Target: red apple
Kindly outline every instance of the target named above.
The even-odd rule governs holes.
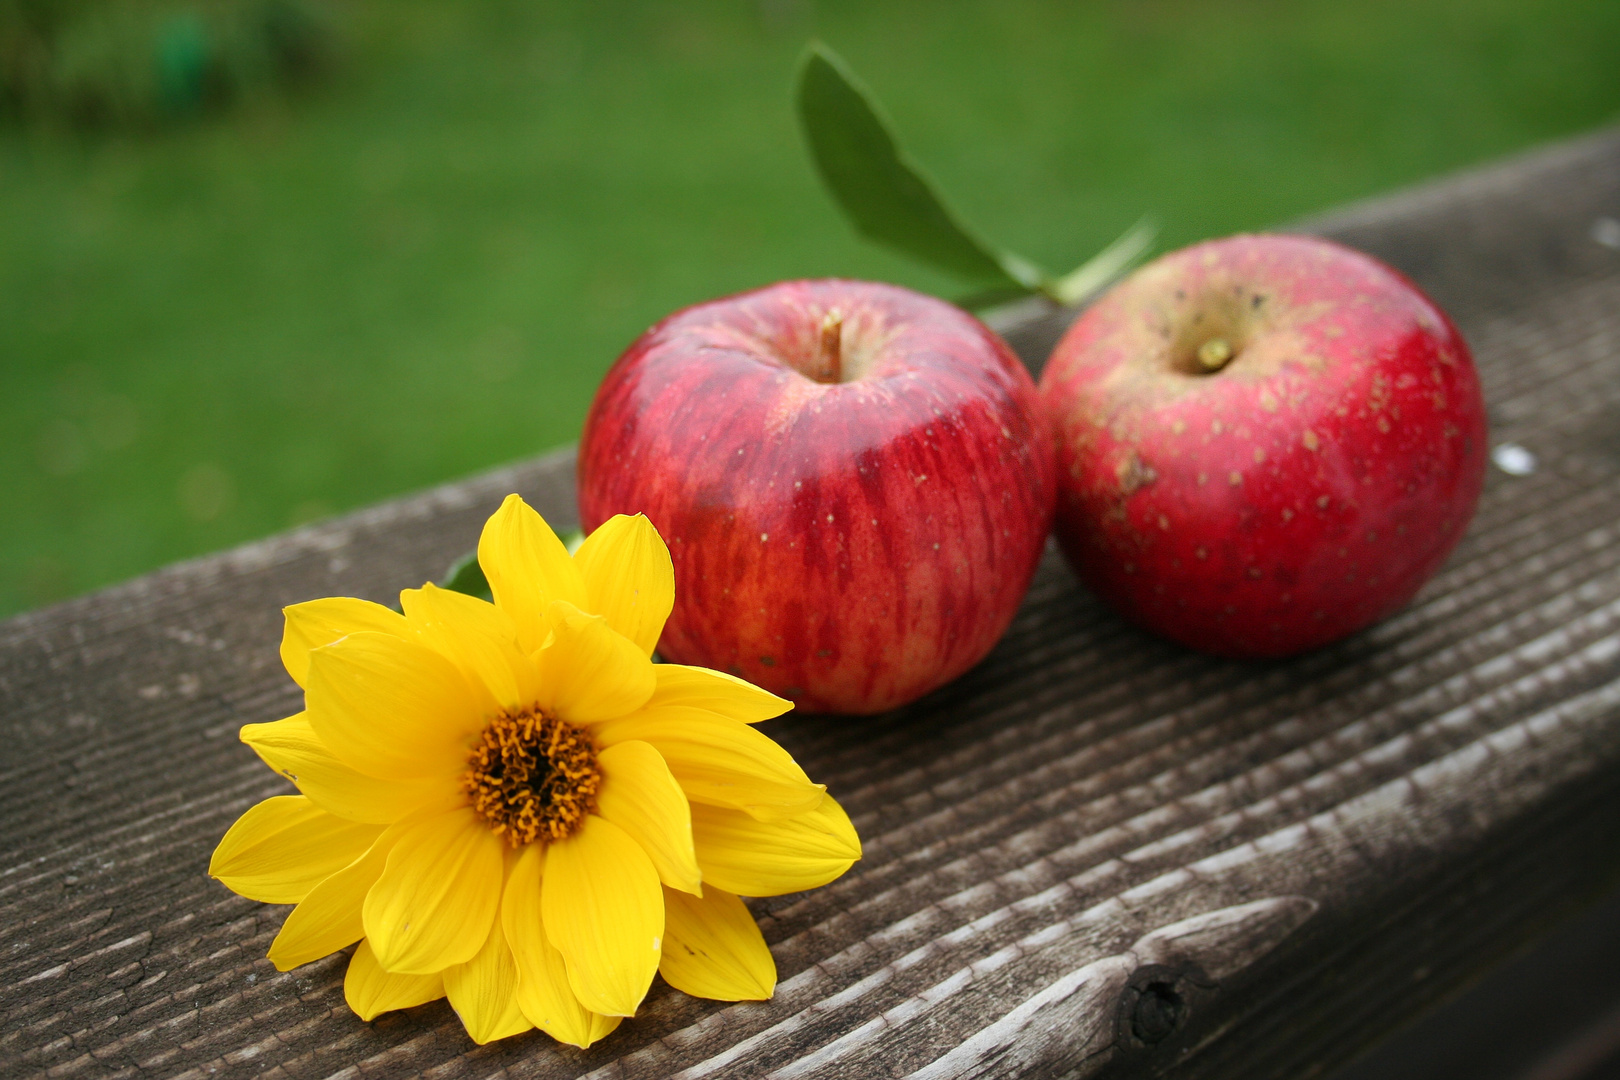
[[[1042,376],[1041,403],[1056,432],[1059,464],[1058,539],[1081,580],[1132,621],[1197,649],[1232,657],[1277,657],[1317,647],[1363,628],[1403,607],[1452,551],[1474,511],[1484,478],[1487,417],[1467,344],[1439,307],[1399,273],[1365,255],[1316,238],[1256,234],[1209,242],[1170,254],[1133,274],[1082,315],[1061,340]]]
[[[658,647],[664,659],[726,670],[794,700],[805,710],[865,714],[897,707],[956,677],[980,660],[1003,634],[1026,591],[1048,533],[1055,494],[1050,446],[1039,423],[1034,383],[1004,342],[982,323],[950,304],[894,286],[845,280],[787,282],[692,307],[668,317],[637,340],[608,373],[588,414],[578,456],[581,520],[588,530],[616,513],[645,513],[668,543],[676,574],[676,603]]]

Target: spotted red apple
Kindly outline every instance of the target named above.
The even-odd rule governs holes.
[[[984,656],[1007,628],[1026,590],[1048,535],[1055,492],[1049,443],[1039,422],[1034,383],[1004,342],[978,320],[947,303],[894,286],[843,280],[789,282],[686,309],[664,320],[636,341],[607,375],[590,410],[580,445],[578,479],[582,522],[588,530],[615,513],[645,513],[668,543],[676,574],[676,603],[658,648],[665,659],[733,672],[813,710],[868,714],[901,705],[961,674]]]
[[[1131,620],[1199,650],[1235,657],[1281,657],[1326,644],[1380,620],[1406,604],[1453,550],[1473,514],[1482,487],[1486,452],[1486,415],[1477,376],[1465,341],[1440,308],[1398,272],[1358,252],[1313,237],[1247,234],[1204,243],[1165,256],[1129,277],[1082,315],[1061,341],[1042,375],[1042,405],[1056,434],[1059,469],[1058,539],[1080,579]]]

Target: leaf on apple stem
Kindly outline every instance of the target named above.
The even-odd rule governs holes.
[[[821,42],[811,42],[800,62],[797,84],[797,104],[804,133],[821,178],[860,234],[984,286],[957,303],[973,309],[1035,293],[1071,306],[1110,283],[1151,247],[1157,227],[1144,218],[1107,248],[1059,280],[1030,260],[987,242],[944,202],[933,183],[903,148],[876,98],[841,57]]]
[[[1158,231],[1157,223],[1145,216],[1102,251],[1053,284],[1053,298],[1067,306],[1074,306],[1109,285],[1140,259],[1152,246]]]
[[[899,144],[877,101],[837,54],[820,42],[811,42],[800,63],[797,84],[797,106],[806,139],[823,180],[860,234],[974,281],[1016,290],[1021,294],[1042,290],[1049,276],[1028,260],[996,248],[977,236],[942,200],[932,183]]]

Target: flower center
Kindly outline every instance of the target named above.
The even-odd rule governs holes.
[[[469,794],[474,812],[514,848],[538,841],[557,842],[574,833],[594,808],[602,779],[589,736],[575,727],[538,711],[525,710],[515,714],[503,714],[485,726],[460,785]]]

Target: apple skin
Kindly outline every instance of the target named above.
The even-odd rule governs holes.
[[[616,513],[645,513],[669,545],[676,578],[676,603],[658,647],[663,659],[728,671],[793,700],[806,711],[869,714],[901,706],[963,673],[985,655],[1005,631],[1025,593],[1049,533],[1055,493],[1051,448],[1039,416],[1034,382],[1007,345],[983,323],[950,304],[895,286],[837,279],[788,282],[691,307],[666,318],[639,338],[609,371],[587,416],[578,457],[579,506],[587,530]],[[829,347],[839,354],[845,381],[818,381]]]
[[[1322,646],[1374,623],[1403,607],[1452,552],[1474,512],[1483,484],[1487,445],[1486,414],[1477,375],[1465,341],[1441,309],[1398,272],[1362,254],[1318,238],[1245,234],[1172,252],[1130,276],[1084,313],[1061,340],[1042,375],[1040,399],[1056,438],[1059,471],[1058,540],[1080,579],[1128,619],[1198,650],[1238,658],[1280,657]],[[1197,350],[1218,337],[1236,352],[1215,372],[1204,371]]]

